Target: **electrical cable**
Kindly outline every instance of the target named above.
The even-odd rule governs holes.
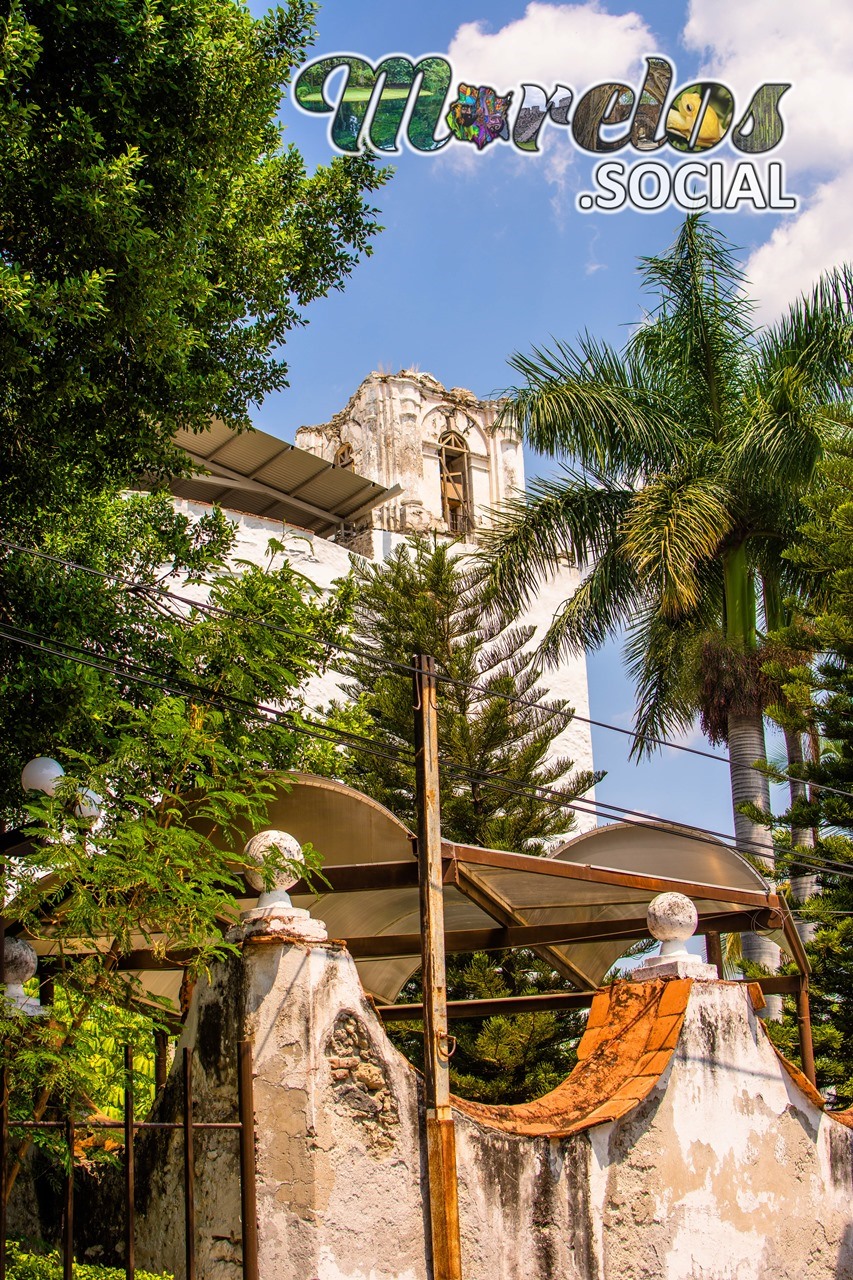
[[[152,593],[188,605],[202,612],[245,622],[245,618],[208,601],[200,601],[152,584],[147,584],[86,566],[0,537],[0,544],[14,551],[47,560],[62,566],[115,582],[141,593]],[[333,648],[379,667],[395,671],[411,679],[411,667],[404,663],[338,641],[324,640],[302,634],[261,619],[254,619],[255,624],[274,632],[285,634],[325,649]],[[530,709],[542,710],[554,714],[554,707],[437,673],[436,682],[464,688]],[[648,735],[645,740],[653,745],[668,748],[722,763],[729,763],[728,757]],[[636,739],[637,735],[634,731],[573,712],[572,718],[582,723]],[[773,781],[803,782],[808,781],[808,785],[853,799],[853,793],[829,786],[783,774],[777,774]]]
[[[586,807],[584,800],[566,801],[545,787],[515,787],[510,784],[495,779],[493,775],[480,775],[462,768],[450,765],[445,761],[445,769],[466,781],[475,781],[486,788],[531,799],[537,799],[561,811],[567,808],[595,815],[596,808]],[[632,819],[627,817],[622,820],[628,825],[648,828],[652,824],[662,824],[678,828],[678,833],[686,839],[719,846],[721,839],[730,842],[725,846],[736,852],[745,853],[744,849],[734,842],[735,836],[722,834],[716,837],[711,833],[704,834],[706,829],[695,827],[648,815]],[[811,861],[797,855],[796,864],[817,871],[826,871],[831,874],[853,878],[853,869],[850,865],[829,860]],[[762,856],[767,857],[769,852],[762,846]],[[598,806],[600,802],[590,800],[589,805]],[[747,857],[756,857],[747,853]],[[754,842],[740,842],[749,844]]]
[[[232,695],[212,692],[189,682],[168,684],[127,668],[109,664],[86,656],[64,652],[50,645],[43,636],[41,642],[12,634],[0,625],[0,637],[62,660],[92,667],[178,696],[199,695],[210,705],[221,707],[225,704],[237,705],[285,722],[287,728],[294,733],[354,749],[372,757],[399,763],[402,758],[411,764],[414,754],[411,750],[384,751],[374,741],[341,729],[293,723],[290,713]],[[597,817],[599,807],[615,808],[598,801],[567,800],[547,787],[514,787],[489,775],[445,763],[447,771],[492,790],[540,801],[562,811],[567,808]],[[678,823],[632,810],[622,811],[636,816],[622,819],[629,825],[641,827],[661,823],[677,828],[684,839],[716,845],[722,840],[733,841],[735,837],[686,824]],[[853,873],[845,864],[810,860],[797,855],[796,865],[852,879]],[[736,845],[726,845],[735,851],[739,851]]]
[[[0,628],[0,636],[60,659],[79,663],[181,696],[199,696],[212,705],[236,705],[284,722],[292,732],[353,748],[375,758],[411,764],[415,756],[410,747],[386,751],[373,740],[334,726],[294,724],[291,713],[230,694],[215,693],[187,680],[167,684],[162,676],[151,678],[152,667],[142,668],[144,675],[121,661],[111,663],[94,658],[79,646],[64,642],[66,649],[76,649],[77,655],[57,649],[47,638],[25,628],[16,628],[31,638],[16,636]],[[609,817],[603,810],[619,813],[628,825],[646,826],[650,823],[660,823],[677,828],[684,837],[696,841],[715,844],[721,839],[736,849],[735,836],[595,800],[574,799],[570,801],[552,789],[543,786],[521,789],[495,779],[494,775],[460,768],[444,760],[445,767],[467,781],[526,798],[555,803],[561,810],[567,808],[595,816]],[[842,865],[827,861],[815,862],[798,855],[796,864],[841,875]],[[760,856],[769,857],[766,847],[746,840]]]
[[[112,666],[99,660],[60,650],[48,644],[12,634],[0,625],[0,637],[61,660],[91,667],[176,696],[197,696],[209,705],[220,708],[237,705],[284,722],[289,730],[296,734],[331,742],[336,745],[350,746],[374,757],[398,762],[402,753],[385,751],[371,740],[337,728],[334,734],[324,731],[322,725],[316,728],[294,723],[289,717],[291,713],[226,694],[215,693],[188,682],[168,683],[162,679],[156,680],[125,667]]]

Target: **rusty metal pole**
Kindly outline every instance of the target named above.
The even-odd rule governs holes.
[[[196,1232],[195,1209],[195,1177],[193,1133],[192,1062],[192,1050],[185,1047],[183,1051],[183,1104],[185,1235],[186,1280],[196,1280],[195,1236]]]
[[[816,1076],[808,988],[808,976],[800,973],[797,995],[797,1013],[799,1040],[803,1072],[811,1083],[816,1087]]]
[[[125,1267],[126,1280],[135,1280],[135,1153],[134,1149],[135,1141],[133,1072],[133,1051],[130,1045],[124,1047],[124,1070],[125,1074],[124,1097],[125,1180],[125,1222],[126,1244]]]
[[[238,1046],[238,1096],[240,1131],[241,1223],[242,1243],[242,1268],[243,1280],[258,1280],[259,1270],[256,1189],[255,1134],[253,1090],[252,1046],[250,1041],[239,1041]]]
[[[155,1055],[155,1088],[158,1092],[165,1086],[168,1074],[168,1036],[166,1032],[159,1030],[154,1033]]]
[[[65,1123],[67,1153],[69,1168],[65,1181],[64,1210],[62,1233],[62,1272],[63,1280],[73,1280],[74,1190],[74,1162],[75,1128],[73,1114],[69,1112]]]
[[[424,1058],[426,1085],[426,1128],[433,1272],[433,1280],[462,1280],[455,1131],[450,1099],[449,1047],[445,961],[435,665],[433,658],[418,654],[413,658],[416,764],[417,839],[419,877],[424,1025]]]

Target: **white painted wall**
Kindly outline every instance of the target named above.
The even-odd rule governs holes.
[[[228,511],[227,515],[238,532],[232,559],[243,559],[262,564],[268,559],[268,545],[271,538],[284,543],[286,557],[295,568],[327,595],[334,589],[334,583],[346,576],[354,559],[360,559],[340,545],[297,528],[264,518]],[[581,654],[570,658],[542,678],[549,697],[567,699],[579,716],[589,718],[585,656]],[[567,568],[544,585],[536,601],[518,620],[519,624],[537,627],[532,646],[538,644],[559,604],[574,588],[578,577]],[[592,745],[589,725],[576,719],[553,742],[549,757],[568,756],[579,770],[593,769]],[[332,670],[308,683],[306,701],[309,707],[326,707],[332,699],[341,700],[343,679]],[[385,530],[375,530],[380,560],[387,559],[406,539],[406,535]],[[205,504],[176,498],[175,505],[180,512],[198,518],[211,509]],[[596,825],[594,814],[577,812],[577,831],[589,830]],[[203,593],[199,587],[191,590],[200,599]],[[594,799],[594,789],[587,793],[587,798]]]

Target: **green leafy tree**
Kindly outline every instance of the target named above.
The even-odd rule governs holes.
[[[238,0],[103,0],[79,5],[51,0],[11,0],[0,26],[0,465],[0,518],[5,526],[57,510],[57,492],[72,495],[187,465],[170,441],[178,428],[204,431],[213,415],[236,427],[249,427],[249,405],[288,383],[280,347],[311,301],[342,285],[378,227],[365,197],[385,180],[367,158],[336,159],[309,176],[297,149],[284,146],[277,116],[290,72],[313,39],[313,2],[294,0],[256,20]]]
[[[801,650],[801,663],[784,669],[776,663],[771,675],[783,685],[787,702],[775,715],[805,729],[819,749],[794,770],[803,783],[787,813],[776,818],[777,859],[781,873],[790,876],[795,899],[801,898],[800,887],[807,876],[816,892],[796,908],[809,928],[806,948],[811,964],[810,993],[818,1086],[834,1096],[835,1106],[853,1106],[853,798],[853,506],[853,455],[849,442],[822,465],[818,484],[804,502],[808,516],[787,556],[816,581],[812,602],[779,638],[788,648]],[[799,1057],[796,1012],[792,1002],[786,1002],[785,1019],[774,1035],[789,1057]],[[795,838],[802,831],[816,832],[813,846]],[[829,864],[815,874],[814,865]]]
[[[547,701],[530,648],[533,628],[492,626],[485,621],[483,590],[448,545],[422,536],[402,545],[384,565],[356,565],[353,641],[371,656],[351,661],[349,689],[363,718],[361,729],[392,757],[377,759],[354,749],[337,771],[411,825],[415,822],[414,795],[412,682],[404,671],[383,669],[382,662],[406,663],[416,650],[434,656],[437,670],[442,830],[446,837],[483,846],[538,854],[575,827],[570,805],[601,776],[575,771],[566,757],[548,758],[552,741],[571,722],[572,710],[563,700]],[[454,1022],[452,1029],[458,1041],[451,1072],[456,1091],[481,1101],[510,1102],[536,1097],[554,1087],[571,1070],[584,1016],[568,1011]],[[448,994],[451,999],[502,997],[573,988],[536,954],[526,951],[448,957]],[[419,1025],[393,1025],[389,1034],[416,1063],[422,1060],[422,1039]],[[402,1000],[420,999],[418,976],[403,989]],[[548,788],[548,796],[536,797],[535,788]]]
[[[51,1015],[43,1020],[2,1017],[2,1059],[10,1069],[16,1109],[39,1117],[58,1100],[107,1104],[108,1081],[91,1051],[110,1009],[147,1013],[150,1034],[152,1001],[125,970],[123,959],[142,945],[158,954],[191,949],[190,973],[198,973],[230,948],[223,936],[239,889],[246,829],[263,829],[268,802],[291,768],[313,764],[302,730],[303,682],[318,670],[318,656],[347,623],[348,591],[319,602],[317,590],[295,573],[273,543],[268,566],[226,562],[233,540],[232,526],[217,512],[194,525],[161,496],[89,497],[69,524],[54,529],[40,555],[4,547],[0,653],[4,698],[0,708],[6,755],[1,806],[5,826],[25,829],[32,847],[10,870],[14,920],[35,935],[52,937],[55,953],[49,967],[54,987]],[[53,796],[22,792],[19,769],[33,755],[54,756],[66,770]],[[188,574],[200,597],[196,605],[164,597],[165,584]],[[97,822],[84,809],[90,792],[100,797]],[[263,870],[270,878],[282,860],[274,852]]]
[[[524,603],[539,580],[565,557],[585,569],[585,578],[556,615],[543,646],[546,658],[601,644],[609,634],[627,628],[626,657],[636,685],[636,752],[652,750],[651,738],[687,727],[697,713],[712,740],[728,743],[737,842],[772,874],[773,842],[743,806],[770,809],[767,779],[752,765],[765,758],[763,710],[778,694],[766,678],[759,625],[779,626],[781,601],[804,586],[798,568],[781,557],[803,515],[802,500],[828,442],[836,438],[851,363],[850,271],[833,273],[774,326],[761,334],[753,328],[739,264],[721,234],[699,217],[689,216],[668,253],[643,260],[643,280],[659,302],[620,351],[588,337],[511,360],[524,384],[510,392],[500,418],[540,452],[567,461],[563,474],[509,504],[484,546],[495,596],[510,613]],[[772,966],[777,956],[772,944],[750,935],[744,946],[748,959]]]

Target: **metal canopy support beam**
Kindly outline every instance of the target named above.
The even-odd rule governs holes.
[[[504,926],[528,923],[508,903],[477,877],[454,860],[451,864],[452,880],[456,888],[483,911]],[[547,946],[534,946],[532,950],[551,967],[581,989],[589,986],[586,977],[557,950]]]
[[[650,936],[645,916],[631,919],[571,922],[543,925],[526,925],[489,929],[469,929],[448,931],[444,938],[446,954],[480,951],[507,950],[512,948],[619,940],[629,941]],[[371,936],[347,938],[347,948],[355,959],[375,959],[418,955],[421,949],[421,936],[417,934],[380,934]],[[770,930],[781,928],[781,917],[765,909],[746,912],[708,913],[701,915],[695,932],[700,935],[726,927],[731,932],[754,928]]]
[[[694,898],[736,903],[741,905],[780,911],[780,900],[775,893],[731,888],[723,885],[712,885],[620,871],[594,866],[489,849],[444,840],[442,848],[445,857],[469,864],[501,870],[531,872],[539,875],[633,888],[654,894],[672,891]]]
[[[426,1130],[433,1274],[434,1280],[461,1280],[461,1250],[459,1225],[455,1130],[450,1100],[450,1041],[448,1037],[443,904],[443,874],[440,814],[436,685],[434,660],[418,653],[413,660],[418,867],[421,928],[420,943],[424,1005],[424,1057],[426,1084]]]
[[[448,1019],[462,1019],[498,1016],[511,1016],[523,1013],[589,1008],[595,996],[595,991],[582,992],[552,992],[528,996],[447,1002]],[[757,983],[765,994],[797,994],[801,975],[781,975],[764,978],[743,980],[742,985]],[[423,1018],[423,1004],[377,1005],[377,1011],[384,1022],[417,1021]]]

